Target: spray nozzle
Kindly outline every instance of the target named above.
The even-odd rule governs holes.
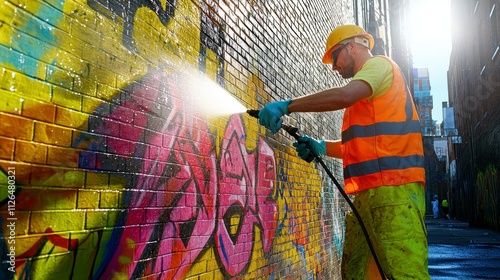
[[[246,111],[249,115],[255,118],[258,118],[258,113],[259,115],[260,110],[250,109]]]
[[[282,130],[283,129],[290,135],[296,139],[298,142],[300,138],[300,137],[297,132],[299,130],[295,127],[283,124],[281,126]],[[258,117],[260,110],[250,109],[246,111],[250,116],[251,116],[258,119]],[[305,160],[305,161],[310,162],[312,162],[316,157],[311,147],[308,148],[311,152]]]

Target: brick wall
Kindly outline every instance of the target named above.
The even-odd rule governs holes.
[[[500,89],[500,46],[499,42],[500,34],[500,15],[498,1],[469,1],[461,0],[452,6],[452,42],[453,46],[450,59],[449,78],[449,95],[450,107],[454,107],[454,119],[458,133],[462,140],[461,144],[450,144],[453,153],[451,158],[453,168],[450,177],[450,186],[448,193],[450,200],[450,213],[460,219],[467,220],[472,225],[500,230],[500,151],[498,144],[500,137],[500,128],[499,111],[500,97],[498,93]]]
[[[0,2],[0,175],[2,279],[123,279],[147,276],[165,279],[332,279],[339,276],[346,206],[322,170],[299,159],[292,147],[292,139],[282,132],[273,135],[248,116],[223,103],[233,97],[246,108],[259,108],[271,101],[290,98],[342,83],[341,79],[321,63],[324,40],[336,25],[353,22],[352,1],[210,1],[166,0],[160,1],[52,0],[38,1],[8,0]],[[341,113],[293,115],[284,119],[314,137],[339,138]],[[340,162],[330,161],[328,165],[340,177]],[[216,98],[215,110],[206,103]],[[201,70],[205,76],[196,75],[195,70]]]

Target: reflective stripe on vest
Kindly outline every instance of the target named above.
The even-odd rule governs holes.
[[[411,120],[407,122],[400,122],[396,123],[392,122],[378,123],[371,125],[366,126],[356,125],[351,126],[348,130],[342,132],[342,142],[348,142],[354,138],[361,137],[371,137],[379,135],[403,135],[409,133],[420,133],[421,131],[420,122],[417,120]]]
[[[385,157],[373,160],[371,160],[349,165],[345,168],[344,173],[345,178],[349,178],[371,174],[383,171],[386,171],[396,169],[405,169],[424,165],[424,157],[417,155],[402,156]]]
[[[383,95],[369,100],[365,99],[358,102],[345,110],[342,137],[342,143],[345,189],[347,193],[351,193],[384,185],[396,185],[414,182],[425,182],[424,157],[420,123],[416,111],[413,100],[399,67],[388,58],[383,57],[392,63],[394,76],[391,88]]]

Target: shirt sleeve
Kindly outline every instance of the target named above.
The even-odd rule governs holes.
[[[364,81],[369,84],[372,90],[372,95],[367,99],[372,99],[383,95],[389,90],[392,84],[393,76],[393,69],[391,63],[386,59],[382,57],[373,57],[366,62],[362,67],[361,70],[356,73],[352,80],[360,80]]]

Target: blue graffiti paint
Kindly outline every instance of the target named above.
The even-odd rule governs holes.
[[[304,267],[306,268],[307,266],[306,254],[305,253],[304,246],[296,244],[295,244],[292,242],[291,244],[295,247],[299,254],[299,255]],[[309,276],[309,280],[310,278],[312,276]]]
[[[18,26],[17,34],[13,34],[11,40],[11,49],[0,46],[0,58],[11,65],[16,69],[30,76],[37,76],[37,72],[39,68],[39,61],[43,61],[43,57],[50,48],[59,44],[56,37],[53,32],[57,28],[55,27],[62,19],[64,14],[62,12],[64,1],[53,1],[52,6],[46,5],[41,5],[34,16],[30,15],[25,11],[16,7],[16,13],[24,20],[23,24]]]
[[[226,262],[229,262],[228,256],[224,246],[224,243],[221,235],[219,235],[219,242],[222,250],[221,251],[223,252],[223,256]]]

